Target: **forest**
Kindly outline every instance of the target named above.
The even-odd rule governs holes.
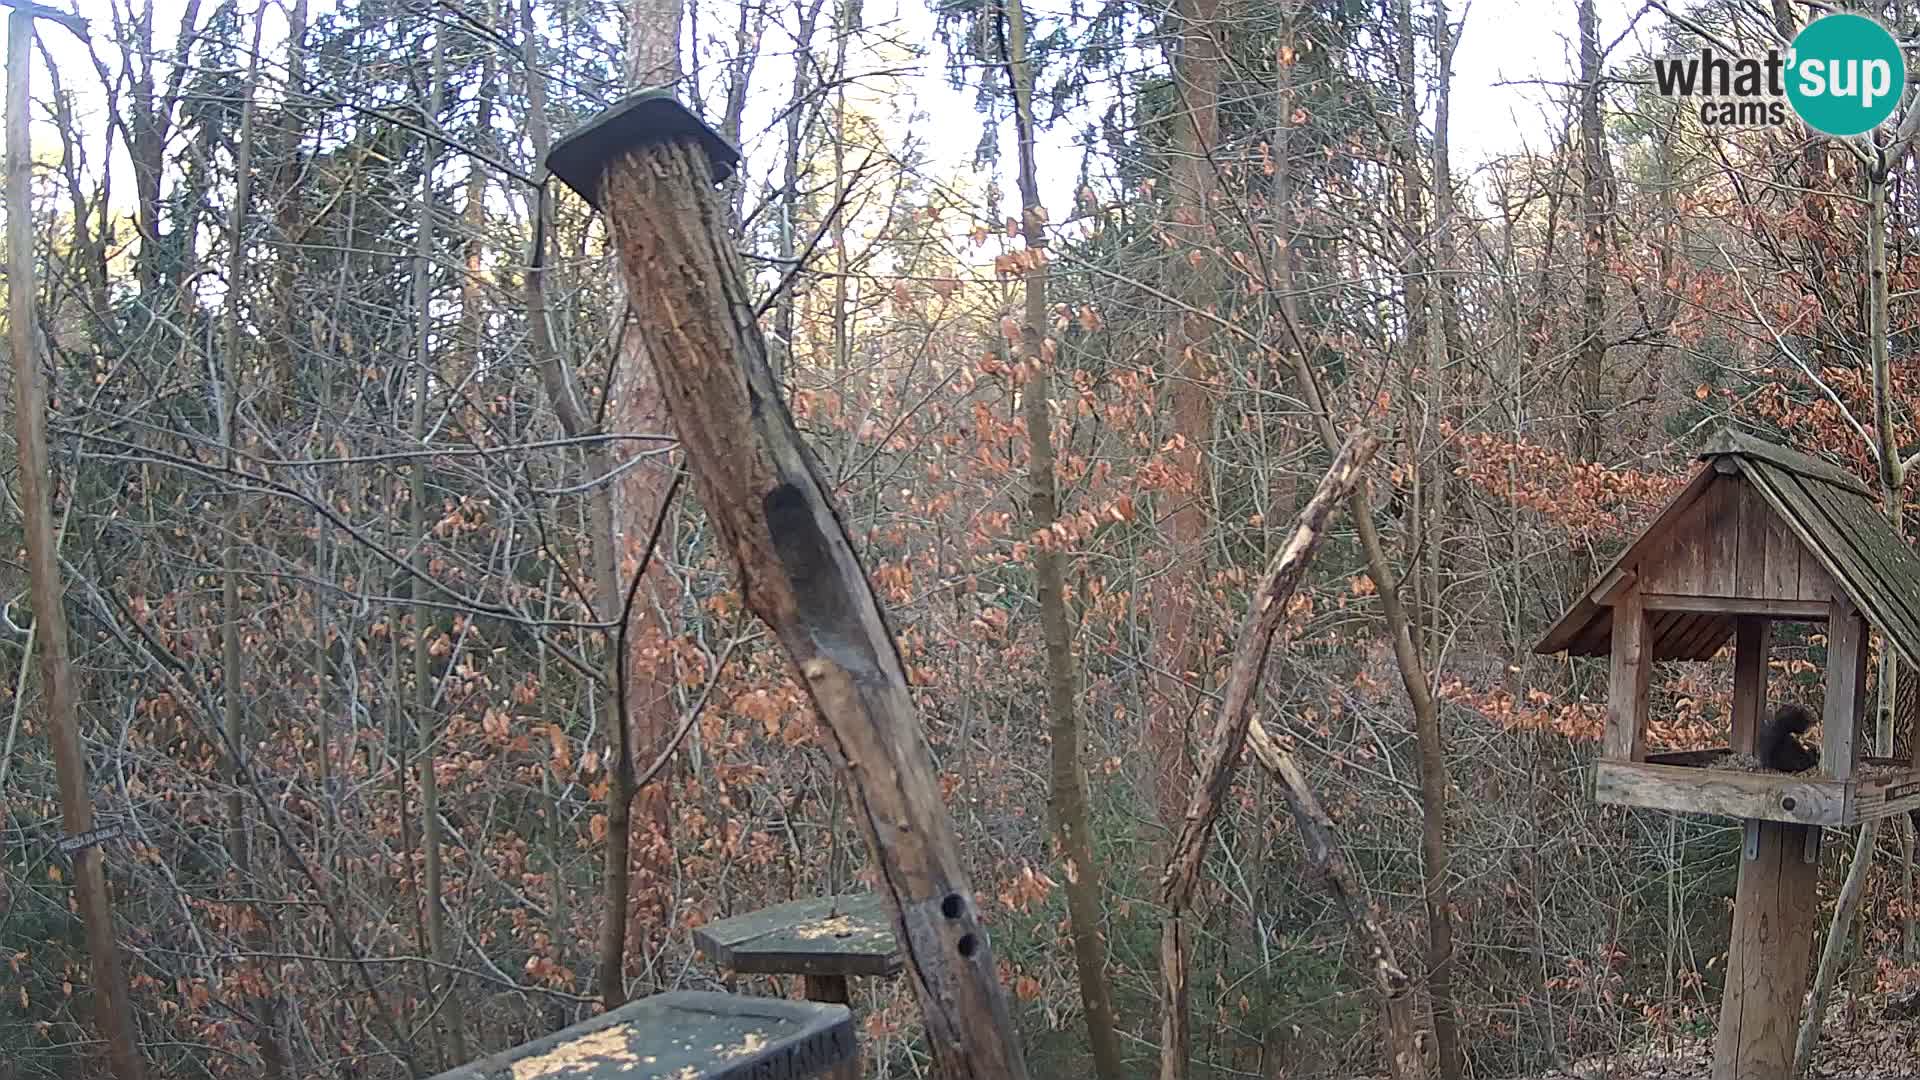
[[[1689,97],[1664,59],[1773,56],[1836,15],[1806,0],[48,0],[9,8],[6,403],[0,477],[0,1078],[427,1078],[670,991],[801,999],[812,982],[716,964],[712,928],[781,903],[879,892],[909,953],[905,971],[847,981],[862,1077],[1891,1079],[1920,1070],[1920,927],[1909,789],[1873,779],[1876,760],[1920,772],[1920,620],[1904,507],[1920,497],[1920,105],[1920,66],[1885,83],[1887,118],[1843,136],[1815,126],[1792,86]],[[1711,542],[1651,528],[1697,497],[1748,529],[1813,478],[1861,508],[1833,535],[1760,529],[1830,596],[1673,617],[1658,565],[1716,566]],[[550,153],[640,89],[662,90],[709,130],[717,178],[671,176],[672,148],[610,166],[593,201]],[[1768,738],[1764,707],[1804,702],[1804,774],[1701,774],[1700,790],[1845,792],[1831,821],[1688,793],[1635,802],[1620,784]],[[725,479],[765,463],[712,428],[722,388],[785,406],[804,483],[729,502]],[[1565,69],[1509,79],[1476,62],[1541,26]],[[780,621],[852,582],[863,639]],[[963,964],[928,946],[922,872],[945,882]],[[1765,849],[1792,930],[1751,952]],[[1920,37],[1920,5],[1880,0],[1861,9],[1905,48]],[[820,586],[789,538],[837,520]],[[768,594],[750,550],[769,535],[785,570]],[[707,297],[724,297],[737,326],[703,337]],[[1881,546],[1847,565],[1827,548],[1850,537]],[[1602,603],[1613,629],[1562,633]]]

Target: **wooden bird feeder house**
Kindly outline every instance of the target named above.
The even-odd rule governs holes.
[[[1911,665],[1920,665],[1920,558],[1893,532],[1864,484],[1836,467],[1786,448],[1727,431],[1701,452],[1702,466],[1681,491],[1540,641],[1536,652],[1610,657],[1608,707],[1602,755],[1596,771],[1596,796],[1602,803],[1820,826],[1852,825],[1920,807],[1920,776],[1910,763],[1874,758],[1863,752],[1872,727],[1864,721],[1868,623]],[[1819,775],[1732,771],[1711,767],[1731,754],[1752,754],[1766,703],[1767,652],[1772,621],[1823,623],[1828,646]],[[1709,659],[1733,640],[1735,675],[1730,747],[1672,753],[1647,752],[1649,674],[1654,661]]]
[[[1908,665],[1920,665],[1920,559],[1892,529],[1865,484],[1831,464],[1739,433],[1723,432],[1700,455],[1702,465],[1680,492],[1540,641],[1535,651],[1610,658],[1606,731],[1594,783],[1600,803],[1743,819],[1746,830],[1714,1073],[1715,1080],[1786,1080],[1806,981],[1816,896],[1818,841],[1823,827],[1856,825],[1920,807],[1920,772],[1915,763],[1868,756],[1865,683],[1869,624]],[[1733,768],[1737,755],[1753,755],[1767,706],[1768,649],[1775,621],[1823,624],[1827,647],[1819,765],[1800,773]],[[1649,677],[1654,662],[1713,658],[1731,639],[1735,650],[1730,746],[1702,750],[1648,753]]]

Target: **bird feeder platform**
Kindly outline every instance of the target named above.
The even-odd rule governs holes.
[[[1920,808],[1920,776],[1907,763],[1885,758],[1864,758],[1860,763],[1869,774],[1838,781],[1818,775],[1787,775],[1716,768],[1716,763],[1735,754],[1729,747],[1696,751],[1649,754],[1644,762],[1602,760],[1596,764],[1595,793],[1599,803],[1826,827],[1848,827]]]
[[[794,901],[707,924],[693,931],[694,946],[717,965],[739,974],[796,975],[815,977],[890,976],[901,971],[903,960],[889,913],[878,893],[866,893]]]
[[[853,1058],[855,1046],[851,1015],[844,1006],[700,991],[679,991],[642,998],[546,1037],[440,1075],[434,1080],[750,1080],[761,1077],[811,1077],[824,1075]]]
[[[707,153],[715,183],[728,179],[741,160],[740,152],[679,102],[670,90],[652,89],[631,94],[601,112],[588,123],[564,136],[551,148],[545,163],[550,172],[576,191],[592,206],[602,210],[601,183],[608,165],[641,146],[684,140],[696,143]]]
[[[866,893],[793,901],[705,925],[693,931],[694,946],[716,964],[737,974],[802,975],[803,992],[808,1000],[846,1005],[851,1003],[849,977],[889,977],[902,970],[903,958],[888,908],[878,893]],[[848,1061],[831,1075],[848,1080],[858,1077],[858,1061]]]

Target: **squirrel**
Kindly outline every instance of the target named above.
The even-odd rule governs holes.
[[[1798,773],[1818,766],[1820,759],[1820,750],[1802,745],[1795,737],[1808,731],[1816,721],[1814,714],[1802,704],[1792,703],[1781,707],[1771,718],[1762,721],[1757,734],[1755,754],[1766,768],[1788,773]]]

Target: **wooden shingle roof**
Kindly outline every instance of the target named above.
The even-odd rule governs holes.
[[[1537,653],[1607,656],[1611,641],[1611,596],[1623,579],[1641,567],[1671,557],[1676,541],[1671,529],[1707,491],[1718,474],[1737,473],[1872,624],[1908,663],[1920,666],[1920,557],[1881,514],[1871,491],[1862,481],[1833,465],[1785,447],[1730,430],[1716,435],[1700,453],[1701,468],[1654,520],[1575,602],[1534,648]],[[1648,612],[1655,659],[1704,659],[1719,651],[1735,628],[1732,612],[1694,611]],[[1728,600],[1729,608],[1739,609],[1737,598]]]

